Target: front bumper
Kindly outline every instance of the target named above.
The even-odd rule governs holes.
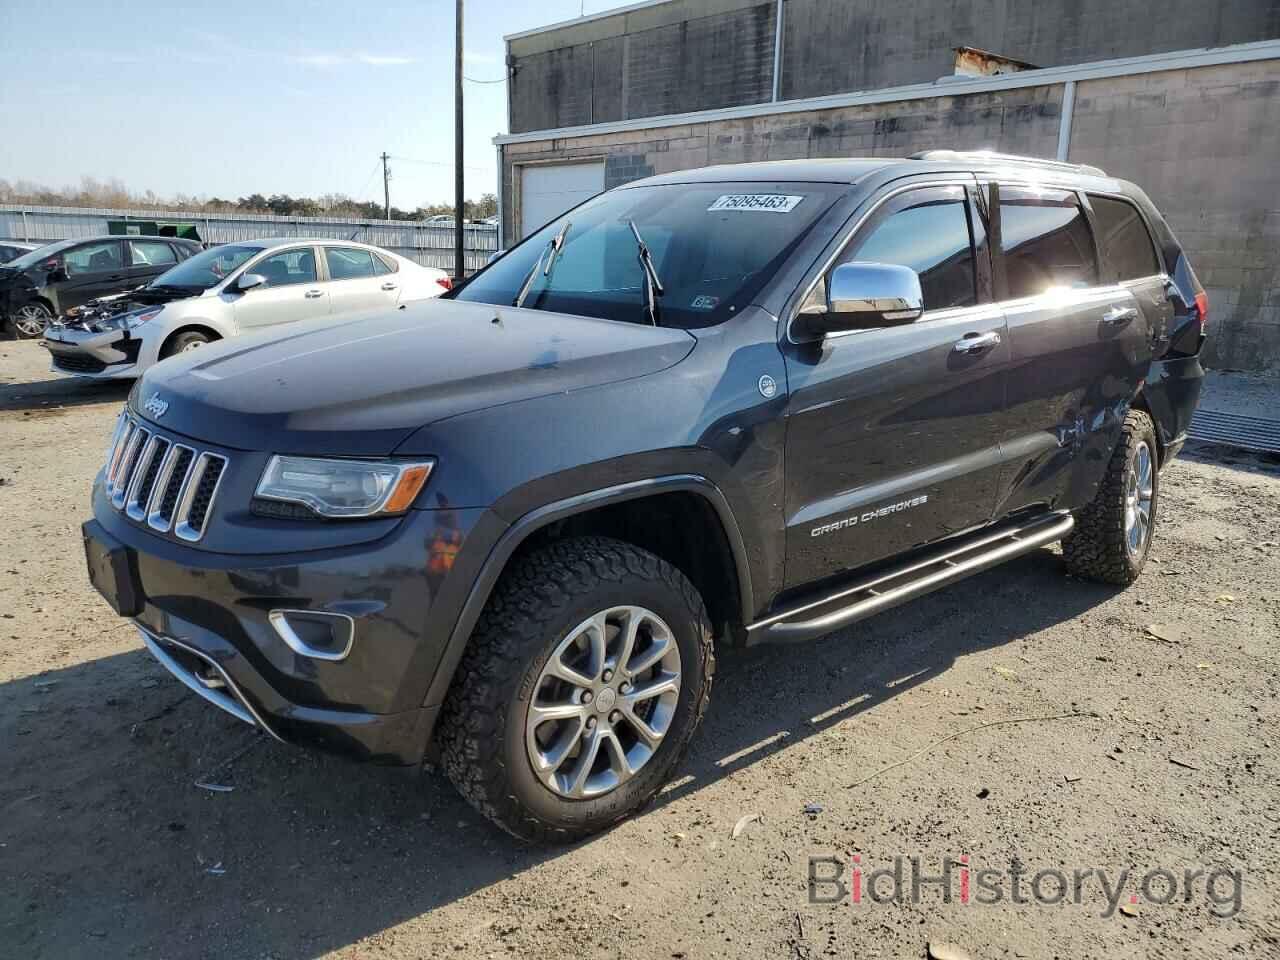
[[[441,664],[468,585],[503,524],[487,510],[413,510],[381,539],[346,547],[270,555],[212,553],[153,534],[113,509],[102,495],[95,484],[95,520],[85,524],[85,535],[123,548],[136,607],[121,611],[132,618],[154,656],[183,683],[206,700],[281,740],[380,763],[409,764],[422,761],[442,704],[427,701],[430,684]],[[324,659],[299,651],[272,623],[272,612],[336,614],[352,622],[351,648],[338,659]]]
[[[146,368],[148,359],[154,360],[145,349],[145,340],[129,330],[98,332],[58,325],[46,330],[42,343],[50,352],[53,372],[107,379],[138,376]]]
[[[282,696],[228,643],[211,634],[197,642],[160,635],[138,621],[135,625],[152,655],[182,683],[205,700],[245,722],[261,729],[279,742],[311,746],[363,760],[405,765],[422,761],[440,707],[426,707],[389,715],[311,707],[290,702]]]

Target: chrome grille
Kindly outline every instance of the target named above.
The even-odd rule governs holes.
[[[225,457],[209,451],[201,451],[158,434],[126,414],[122,414],[107,454],[105,472],[105,493],[116,510],[123,510],[129,518],[162,533],[172,533],[181,539],[194,542],[202,538],[227,462]]]

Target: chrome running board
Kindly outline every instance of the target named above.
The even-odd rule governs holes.
[[[916,560],[905,566],[880,572],[870,579],[851,587],[841,588],[819,599],[802,601],[797,605],[748,626],[748,644],[804,641],[842,628],[877,613],[1023,554],[1060,540],[1074,528],[1071,514],[1055,513],[1030,521],[979,532],[960,542],[940,545],[938,551]]]

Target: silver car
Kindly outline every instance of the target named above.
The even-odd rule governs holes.
[[[448,275],[370,245],[336,240],[284,238],[243,241],[216,247],[180,263],[140,289],[119,296],[126,308],[115,311],[102,304],[47,328],[43,342],[51,353],[53,371],[97,378],[135,378],[157,361],[220,339],[285,324],[346,316],[438,296],[451,287]]]

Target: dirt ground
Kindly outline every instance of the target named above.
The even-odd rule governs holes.
[[[681,773],[652,808],[607,834],[569,849],[526,848],[492,828],[459,799],[442,775],[364,767],[274,744],[184,691],[88,586],[79,536],[90,484],[127,387],[51,380],[37,344],[0,342],[0,956],[17,958],[616,957],[920,957],[944,941],[978,957],[1280,957],[1280,681],[1280,464],[1215,448],[1190,450],[1167,470],[1154,558],[1137,585],[1123,592],[1065,578],[1056,551],[1043,551],[809,645],[722,652],[710,711]],[[849,884],[854,855],[865,874],[905,858],[899,902],[810,902],[810,857],[837,857]],[[1087,870],[1079,902],[1040,903],[1026,892],[1037,872]],[[952,860],[951,902],[932,884],[911,902],[910,856],[932,877]],[[979,904],[977,870],[1025,871],[1002,880],[1000,902]],[[1141,878],[1159,867],[1172,873],[1141,894]],[[1097,870],[1115,887],[1129,872],[1110,909]],[[1038,881],[1043,901],[1058,889],[1051,872]],[[840,894],[836,884],[816,884],[818,900]],[[966,896],[957,873],[964,864],[974,873]],[[1077,715],[975,728],[996,720]],[[1204,887],[1215,870],[1214,901]]]

